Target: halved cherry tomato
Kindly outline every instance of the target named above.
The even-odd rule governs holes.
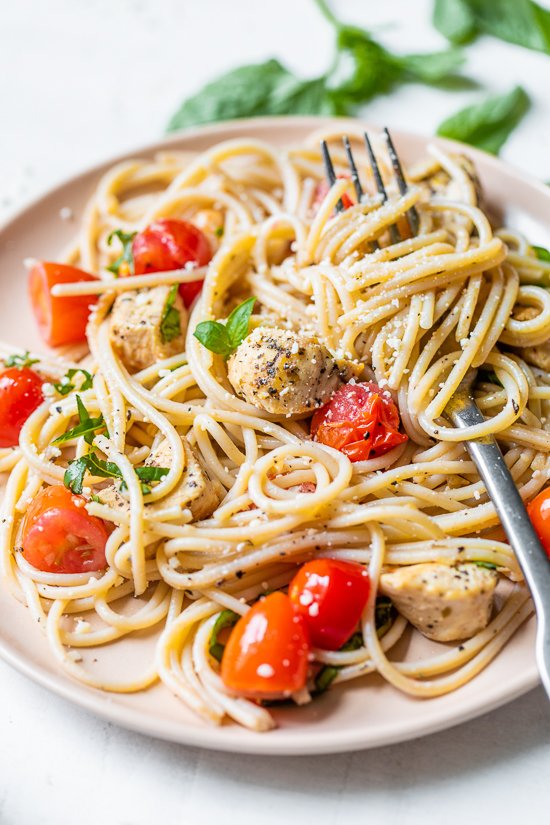
[[[73,494],[60,484],[45,487],[32,502],[26,514],[23,526],[22,550],[24,558],[32,565],[41,571],[55,573],[81,573],[103,569],[106,565],[105,548],[109,533],[103,520],[90,515],[85,508],[87,501],[83,496]]]
[[[315,189],[313,200],[313,211],[317,212],[322,202],[328,193],[331,187],[329,185],[327,181],[323,180],[318,183]],[[344,209],[347,209],[355,203],[348,194],[344,193],[341,198]],[[348,179],[349,176],[345,175],[337,175],[338,179]]]
[[[527,510],[535,530],[549,558],[550,558],[550,487],[541,491],[527,506]]]
[[[34,410],[41,404],[44,399],[42,388],[44,381],[38,373],[27,367],[20,368],[15,367],[4,370],[0,374],[0,448],[16,446],[19,440],[19,434],[24,423]]]
[[[199,266],[204,266],[210,261],[212,254],[209,242],[204,233],[191,223],[177,219],[159,219],[148,226],[134,238],[132,245],[134,264],[134,271],[136,275],[161,271],[168,271],[184,267],[188,263],[192,262]],[[180,284],[179,291],[185,306],[189,307],[202,289],[203,280],[198,280],[187,283]]]
[[[303,616],[294,610],[289,598],[281,592],[274,592],[256,603],[238,622],[232,631],[224,651],[221,666],[221,677],[226,686],[244,695],[261,698],[275,698],[285,696],[304,687],[306,683],[310,646]]]
[[[96,302],[97,298],[90,296],[53,297],[50,289],[57,284],[96,280],[94,276],[75,267],[63,264],[42,261],[35,264],[29,272],[28,289],[33,311],[41,334],[45,342],[52,347],[86,341],[86,328],[90,311],[90,306]]]
[[[315,440],[332,447],[346,454],[352,462],[370,459],[371,454],[378,457],[408,439],[406,434],[399,432],[400,419],[398,410],[388,391],[384,391],[376,383],[366,382],[355,384],[347,384],[340,387],[333,395],[330,401],[314,413],[311,423],[310,431]]]
[[[315,647],[331,650],[337,650],[353,635],[368,599],[370,588],[370,580],[366,569],[359,564],[331,559],[316,559],[304,564],[289,584],[289,597],[295,608],[305,619],[311,641]]]

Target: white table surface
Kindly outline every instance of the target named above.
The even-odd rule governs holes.
[[[347,755],[274,759],[225,755],[154,741],[104,722],[34,685],[0,662],[0,824],[5,825],[89,825],[147,825],[187,821],[197,825],[222,821],[249,825],[307,821],[319,825],[369,821],[404,825],[497,822],[548,821],[550,760],[549,711],[540,687],[501,710],[452,730],[401,745]],[[305,76],[322,71],[330,59],[332,34],[309,0],[279,0],[275,3],[244,0],[9,0],[0,0],[0,218],[5,218],[39,192],[85,166],[158,137],[179,101],[210,77],[231,66],[277,56]],[[550,181],[550,102],[548,96],[550,58],[485,38],[468,49],[468,72],[494,91],[506,91],[520,81],[532,95],[533,109],[501,153],[505,159]],[[429,24],[430,0],[341,0],[333,5],[347,19],[370,27],[384,25],[381,35],[395,48],[413,51],[441,48],[443,41]],[[475,92],[450,93],[412,85],[371,103],[366,111],[372,121],[431,133],[442,118],[477,96]]]

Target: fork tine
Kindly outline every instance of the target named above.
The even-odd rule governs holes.
[[[358,171],[355,162],[352,152],[350,142],[348,136],[343,136],[343,142],[346,153],[351,174],[351,178],[353,182],[358,202],[360,203],[363,195],[363,191],[359,177]]]
[[[321,149],[325,168],[326,176],[330,186],[333,186],[337,179],[326,141],[322,139],[321,144]],[[344,207],[341,199],[339,199],[335,207],[336,211],[339,212],[343,211]]]
[[[403,174],[402,167],[391,137],[388,128],[384,126],[384,133],[390,159],[398,185],[401,195],[407,194],[408,187]],[[414,206],[407,211],[407,217],[412,234],[414,235],[418,234],[419,224],[418,212]]]
[[[367,132],[365,132],[364,137],[368,155],[369,161],[377,189],[382,198],[384,203],[388,200],[388,196],[374,152]],[[390,232],[392,243],[397,243],[401,240],[399,232],[396,226],[392,225],[390,228]]]

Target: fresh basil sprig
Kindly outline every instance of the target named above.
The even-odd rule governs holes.
[[[436,134],[470,144],[493,154],[497,154],[513,130],[518,124],[529,109],[530,103],[528,95],[519,85],[507,94],[491,97],[482,102],[463,109],[443,121],[438,128]]]
[[[175,284],[170,288],[166,302],[164,306],[160,324],[160,334],[163,343],[169,343],[181,334],[181,321],[180,312],[173,306],[178,292],[178,284]]]
[[[84,477],[87,470],[91,475],[103,478],[114,478],[123,479],[122,472],[115,462],[102,460],[93,450],[86,455],[70,461],[64,476],[64,483],[73,493],[78,494],[82,493]],[[134,468],[137,476],[141,483],[142,494],[147,495],[152,489],[146,482],[160,480],[169,472],[168,468],[143,466]],[[127,488],[124,482],[120,486],[121,491]]]
[[[60,381],[53,384],[54,387],[59,394],[65,396],[77,388],[73,380],[80,372],[84,379],[81,383],[78,388],[80,392],[93,388],[93,377],[91,373],[82,368],[70,368]]]
[[[204,347],[217,354],[221,355],[226,359],[231,355],[248,335],[250,319],[256,299],[254,296],[245,300],[232,311],[225,323],[217,321],[203,321],[198,324],[193,334]]]
[[[327,72],[314,79],[298,78],[277,60],[271,59],[259,64],[241,66],[207,84],[198,92],[183,102],[168,124],[168,131],[184,128],[192,125],[230,119],[272,114],[310,114],[343,115],[352,114],[357,106],[401,83],[412,82],[443,84],[450,86],[471,85],[471,81],[456,74],[463,61],[461,53],[454,48],[431,54],[396,55],[377,42],[368,31],[342,23],[334,16],[325,0],[315,0],[318,8],[334,29],[336,37],[336,58]]]
[[[135,271],[134,268],[134,261],[132,247],[133,240],[137,233],[133,232],[127,233],[119,229],[111,232],[107,239],[107,244],[110,246],[114,237],[118,238],[122,245],[122,250],[118,258],[110,265],[106,268],[117,276],[133,275]]]
[[[486,34],[507,42],[550,54],[550,10],[531,0],[435,0],[433,22],[436,28],[453,43],[462,44],[470,41],[480,34]]]
[[[238,614],[231,610],[225,609],[219,615],[214,625],[210,639],[209,646],[209,652],[211,656],[219,662],[221,662],[222,657],[225,646],[218,641],[218,635],[223,629],[234,626],[240,618]]]
[[[105,422],[102,414],[95,418],[90,417],[86,407],[77,393],[76,397],[79,420],[79,424],[69,430],[54,440],[52,444],[61,444],[78,437],[83,436],[86,443],[91,445],[99,430],[105,430]]]
[[[32,358],[28,350],[27,350],[22,354],[12,354],[5,359],[5,367],[15,367],[19,369],[27,368],[39,362],[40,359]]]

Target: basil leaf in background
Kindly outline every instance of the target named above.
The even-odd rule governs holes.
[[[86,443],[91,445],[98,429],[105,429],[105,423],[102,413],[96,418],[91,418],[86,408],[79,395],[76,395],[78,414],[80,423],[63,434],[54,440],[53,444],[61,444],[78,437],[83,436]]]
[[[473,81],[458,75],[457,72],[463,64],[465,59],[462,51],[454,48],[443,51],[431,53],[406,55],[398,59],[406,74],[407,80],[436,85],[454,80],[459,80],[465,85],[476,85]]]
[[[455,73],[462,62],[462,56],[454,49],[427,55],[396,55],[377,42],[368,32],[353,26],[348,26],[338,21],[324,0],[316,0],[316,5],[336,31],[336,59],[327,73],[312,79],[299,79],[275,58],[259,64],[241,66],[208,83],[195,94],[185,100],[168,124],[168,131],[184,128],[192,125],[245,117],[274,114],[307,114],[346,115],[353,114],[354,107],[388,91],[397,83],[412,82],[445,85],[449,88],[471,86],[473,82]]]
[[[337,31],[337,50],[351,58],[352,70],[347,79],[340,83],[335,92],[339,100],[345,99],[348,103],[357,104],[365,102],[379,94],[384,94],[401,80],[403,73],[403,68],[386,49],[371,38],[368,33],[358,28],[350,26],[338,26]]]
[[[450,41],[458,46],[469,42],[479,33],[475,15],[468,0],[435,0],[432,20],[434,27]]]
[[[296,114],[303,114],[338,115],[342,112],[337,103],[337,94],[333,94],[327,86],[327,80],[325,76],[309,80],[303,80],[290,76],[281,81],[273,91],[269,101],[269,109],[271,114],[285,114],[289,112]]]
[[[240,617],[237,613],[228,609],[224,609],[219,615],[214,625],[210,639],[209,646],[209,652],[211,656],[219,662],[221,662],[222,657],[225,646],[222,643],[218,642],[218,635],[224,628],[232,627],[236,624]]]
[[[138,232],[133,232],[127,233],[121,230],[115,230],[107,237],[107,244],[110,246],[114,237],[118,238],[122,245],[122,250],[119,256],[113,264],[107,266],[107,270],[118,276],[123,275],[134,275],[134,261],[132,247],[133,240]]]
[[[168,295],[163,311],[160,323],[160,334],[163,343],[169,343],[181,334],[181,321],[180,312],[173,306],[178,292],[178,284],[174,284],[170,289]]]
[[[31,357],[29,351],[27,350],[22,354],[14,354],[7,357],[4,362],[6,367],[15,367],[19,369],[31,367],[33,365],[39,362],[40,359]]]
[[[480,33],[487,34],[504,41],[530,49],[550,54],[550,11],[531,0],[436,0],[433,18],[434,26],[454,43],[465,42]]]
[[[53,386],[60,395],[65,396],[77,388],[72,379],[80,373],[84,378],[84,379],[78,388],[80,392],[93,388],[93,375],[86,370],[81,368],[70,368],[60,382],[53,383]]]
[[[243,66],[233,70],[209,83],[185,101],[171,119],[166,130],[171,131],[198,124],[271,113],[270,103],[273,92],[283,81],[294,79],[291,73],[276,60],[272,59],[263,63]]]
[[[550,263],[550,251],[545,248],[540,246],[532,245],[532,248],[535,252],[537,258],[542,261]]]
[[[470,144],[493,154],[497,154],[511,133],[521,120],[529,108],[530,102],[527,94],[521,87],[517,87],[509,93],[489,98],[482,102],[461,110],[441,123],[437,131],[438,135],[450,138]]]
[[[193,334],[204,347],[217,354],[227,357],[232,353],[232,347],[230,337],[224,325],[216,321],[202,321],[198,324]]]
[[[227,320],[225,327],[228,333],[233,349],[236,349],[248,335],[251,315],[256,301],[256,297],[251,297],[240,304],[231,312]]]

